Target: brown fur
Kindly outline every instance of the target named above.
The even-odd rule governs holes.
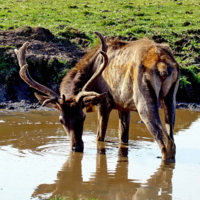
[[[90,90],[100,93],[107,92],[107,98],[100,103],[98,109],[98,119],[97,140],[104,140],[108,122],[109,114],[112,109],[117,109],[119,113],[119,136],[120,142],[126,143],[128,142],[128,138],[130,115],[130,111],[138,110],[139,115],[146,125],[150,132],[157,142],[161,150],[163,160],[174,161],[175,159],[175,145],[173,139],[173,129],[175,118],[175,97],[178,86],[178,80],[179,68],[168,45],[164,44],[158,44],[150,40],[146,39],[130,42],[122,41],[116,38],[112,39],[108,38],[107,41],[108,48],[107,53],[109,60],[108,66],[107,66],[102,75],[93,86]],[[99,45],[90,51],[63,80],[61,87],[61,93],[68,94],[66,93],[76,94],[76,90],[80,90],[83,85],[101,64],[102,60],[97,54],[99,47]],[[164,105],[166,130],[161,123],[159,111],[160,100]]]

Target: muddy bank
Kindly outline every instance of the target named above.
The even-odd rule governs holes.
[[[44,107],[38,102],[39,103],[32,103],[28,100],[22,100],[19,102],[8,101],[6,102],[0,102],[0,109],[3,109],[7,111],[27,112],[28,112],[32,109],[47,111],[51,111],[55,110],[54,108],[50,108]],[[192,103],[181,102],[177,102],[176,107],[178,109],[188,109],[192,111],[200,111],[200,104]]]
[[[78,60],[83,56],[85,52],[81,45],[81,40],[80,45],[73,43],[67,39],[63,38],[58,38],[53,35],[49,30],[41,27],[37,27],[33,28],[28,26],[14,30],[0,31],[0,98],[0,102],[8,101],[10,100],[15,101],[28,100],[32,101],[36,101],[33,94],[34,90],[28,87],[20,77],[19,74],[19,68],[16,56],[13,50],[22,46],[25,42],[29,42],[29,46],[27,50],[27,55],[26,59],[29,66],[29,71],[31,75],[34,79],[50,88],[55,91],[58,92],[60,82],[63,77],[70,68],[75,65]]]
[[[52,111],[56,109],[44,107],[38,102],[39,103],[32,103],[28,100],[22,100],[19,102],[14,102],[10,101],[6,102],[1,102],[0,105],[0,109],[3,109],[7,111],[11,111],[24,112],[28,112],[32,109],[47,111]]]

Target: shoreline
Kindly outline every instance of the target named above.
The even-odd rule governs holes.
[[[7,111],[25,112],[29,112],[30,108],[31,109],[46,111],[53,111],[57,110],[53,108],[43,107],[39,102],[35,103],[32,103],[28,100],[21,100],[20,102],[16,102],[10,101],[0,102],[0,109],[3,109]],[[176,102],[176,109],[188,109],[192,111],[200,111],[200,104],[194,103],[180,102]]]

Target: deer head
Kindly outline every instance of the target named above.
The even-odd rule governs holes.
[[[43,95],[36,93],[35,94],[36,97],[43,106],[55,108],[59,110],[60,114],[59,119],[70,139],[71,149],[74,151],[78,151],[82,152],[84,148],[84,145],[82,140],[83,126],[85,118],[85,115],[83,111],[84,107],[88,106],[91,104],[95,105],[97,104],[106,97],[106,93],[100,94],[93,91],[88,91],[90,87],[102,73],[106,66],[108,62],[108,58],[106,52],[107,49],[106,40],[100,33],[96,32],[94,33],[100,38],[102,46],[99,52],[102,54],[104,61],[100,67],[92,76],[82,88],[82,89],[78,94],[73,96],[74,97],[66,98],[65,95],[60,96],[49,88],[35,81],[30,75],[28,69],[28,65],[26,62],[26,50],[29,44],[28,42],[24,43],[22,47],[19,50],[15,49],[15,53],[16,53],[20,69],[19,73],[21,78],[31,87],[41,92],[46,95]]]

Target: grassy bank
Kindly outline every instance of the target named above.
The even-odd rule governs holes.
[[[1,10],[0,23],[0,27],[2,30],[13,29],[26,25],[35,26],[41,26],[47,28],[55,34],[59,33],[64,27],[72,27],[83,31],[91,36],[94,30],[110,35],[132,36],[141,37],[152,35],[165,35],[172,39],[176,36],[171,35],[172,31],[178,34],[186,33],[190,30],[194,30],[199,28],[200,1],[192,0],[191,1],[185,0],[156,0],[152,1],[148,0],[138,0],[134,1],[126,0],[89,0],[91,1],[83,0],[56,0],[58,1],[50,0],[43,1],[39,0],[3,0],[0,4]]]
[[[48,29],[55,35],[60,38],[67,38],[72,41],[78,37],[88,40],[91,45],[96,44],[94,31],[98,31],[106,35],[120,36],[125,39],[129,40],[147,37],[158,42],[165,42],[169,43],[174,52],[176,59],[181,66],[180,87],[180,96],[187,96],[187,100],[190,101],[195,98],[200,102],[200,97],[194,97],[195,94],[200,93],[200,55],[200,2],[195,0],[156,0],[152,1],[148,0],[138,0],[134,1],[126,0],[89,0],[91,1],[83,0],[56,0],[58,1],[50,0],[43,1],[39,0],[0,0],[0,30],[10,30],[27,25],[33,27],[44,27]]]

